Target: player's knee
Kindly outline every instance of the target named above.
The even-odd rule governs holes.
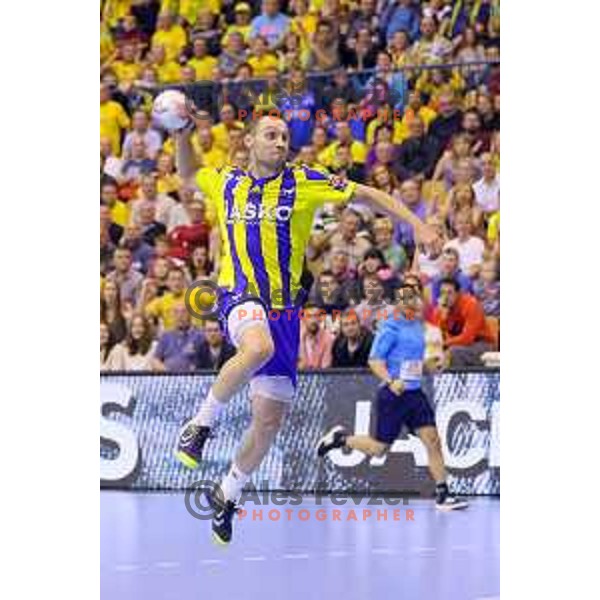
[[[271,359],[274,354],[275,350],[273,341],[267,338],[261,341],[253,351],[253,353],[257,361],[258,362],[265,363]]]
[[[252,427],[261,435],[272,435],[278,432],[283,422],[283,413],[278,411],[269,412],[264,411],[253,415]]]
[[[264,335],[256,335],[248,338],[245,342],[242,351],[249,359],[254,364],[263,364],[269,361],[272,357],[275,350],[274,343],[270,336]]]

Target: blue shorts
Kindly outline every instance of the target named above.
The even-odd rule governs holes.
[[[297,366],[299,354],[300,338],[300,307],[277,310],[268,308],[261,298],[235,295],[228,292],[222,292],[220,299],[220,317],[222,328],[233,343],[229,334],[227,323],[228,316],[235,307],[249,301],[259,303],[264,309],[268,316],[268,323],[275,349],[272,359],[260,368],[253,376],[288,377],[295,389],[297,382]]]
[[[411,434],[415,434],[418,429],[425,426],[435,426],[435,415],[432,407],[427,397],[421,389],[404,391],[400,396],[395,394],[386,386],[382,386],[378,391],[376,399],[376,431],[375,438],[379,441],[390,445],[396,440],[405,425]]]

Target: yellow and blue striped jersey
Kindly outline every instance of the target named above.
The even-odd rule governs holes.
[[[223,244],[219,286],[235,293],[246,294],[261,298],[269,308],[282,309],[293,307],[297,294],[302,288],[301,282],[306,248],[309,240],[315,211],[326,202],[347,202],[355,192],[356,184],[352,182],[342,183],[324,170],[295,165],[287,165],[277,174],[269,178],[256,179],[249,173],[234,167],[225,167],[221,169],[205,168],[199,170],[196,179],[200,189],[215,212]]]

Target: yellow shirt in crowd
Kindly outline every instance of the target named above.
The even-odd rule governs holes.
[[[202,151],[198,145],[196,152],[200,162],[201,166],[213,168],[222,168],[227,162],[228,157],[226,152],[225,152],[214,143],[209,151]]]
[[[300,37],[300,42],[301,54],[308,52],[310,45],[311,36],[315,34],[318,22],[318,15],[309,13],[303,16],[297,16],[293,17],[290,30],[295,33]]]
[[[121,129],[130,127],[130,120],[122,106],[118,103],[111,100],[100,105],[100,137],[105,137],[110,138],[113,155],[120,156],[120,137]]]
[[[215,146],[216,146],[225,152],[229,152],[229,131],[227,127],[224,123],[218,123],[211,128],[211,132],[213,136]],[[237,120],[234,124],[235,128],[240,129],[244,129],[244,124]]]
[[[141,65],[134,62],[127,62],[118,60],[113,63],[112,67],[119,82],[122,83],[131,83],[140,78],[141,72]]]
[[[184,294],[180,294],[176,296],[171,292],[166,292],[160,297],[154,299],[147,304],[145,311],[147,316],[158,319],[162,322],[162,328],[166,331],[170,331],[174,329],[176,323],[173,311],[175,304],[184,301]]]
[[[309,7],[309,13],[319,13],[323,8],[325,4],[325,0],[310,0]],[[350,0],[340,0],[338,5],[346,6],[350,4]]]
[[[167,31],[161,30],[157,30],[152,37],[152,46],[163,46],[165,49],[166,60],[168,61],[175,60],[179,55],[187,43],[186,33],[182,27],[178,25],[174,25]]]
[[[379,126],[384,124],[390,126],[393,122],[392,144],[401,144],[404,140],[406,136],[400,121],[393,118],[393,112],[389,111],[387,120],[373,119],[367,127],[366,136],[367,144],[371,145],[374,143],[376,130]]]
[[[105,0],[104,7],[102,13],[102,19],[111,29],[117,26],[119,20],[127,16],[130,12],[132,0]]]
[[[108,60],[113,53],[115,48],[113,40],[110,32],[106,26],[105,23],[101,23],[100,36],[100,60],[102,64]]]
[[[180,177],[176,174],[168,174],[166,175],[159,175],[157,178],[157,190],[159,194],[169,194],[177,191],[180,187],[182,182]]]
[[[402,142],[409,137],[409,125],[415,114],[411,108],[407,108],[404,113],[401,123],[401,130]],[[423,106],[418,110],[418,115],[423,122],[426,130],[428,129],[429,125],[437,115],[437,112],[428,106]]]
[[[128,204],[121,201],[118,199],[110,209],[111,218],[113,222],[122,227],[127,226],[129,222],[130,212],[130,208]]]
[[[185,291],[176,296],[172,292],[168,291],[162,296],[154,299],[148,303],[145,310],[147,316],[154,318],[160,319],[162,326],[165,331],[171,331],[175,329],[176,323],[174,312],[175,305],[184,301],[185,295]],[[193,325],[197,327],[202,327],[202,321],[192,316],[191,320]]]
[[[181,66],[177,63],[173,61],[166,61],[161,65],[155,65],[154,68],[156,69],[157,77],[159,83],[167,84],[168,83],[175,83],[180,81],[181,75]]]
[[[318,162],[322,165],[329,168],[335,163],[337,152],[340,142],[336,141],[331,143],[322,151],[318,154]],[[353,141],[350,147],[350,153],[353,161],[357,163],[363,163],[366,161],[367,153],[367,147],[363,142]]]
[[[488,240],[490,244],[495,243],[498,238],[499,233],[500,229],[500,212],[498,211],[491,216],[488,222],[487,235]]]
[[[279,65],[278,57],[271,53],[265,53],[262,57],[252,56],[247,61],[252,68],[254,77],[265,77],[270,69],[278,69]]]
[[[220,13],[221,9],[221,0],[162,0],[160,12],[168,12],[181,16],[187,23],[191,25],[195,23],[198,12],[204,9],[208,8],[212,14],[216,15]]]
[[[217,168],[223,167],[227,161],[227,152],[216,145],[216,140],[213,139],[213,143],[211,149],[207,151],[203,151],[197,136],[193,135],[191,138],[191,144],[197,159],[201,164],[203,166]],[[173,140],[170,136],[163,145],[163,151],[171,155],[174,153],[174,145]]]
[[[458,70],[454,69],[449,81],[439,84],[434,83],[431,79],[429,71],[424,71],[415,84],[415,89],[429,96],[431,105],[436,108],[439,97],[443,92],[450,91],[454,92],[455,94],[462,91],[465,86],[465,82]]]
[[[206,56],[202,58],[192,58],[187,62],[187,66],[194,68],[196,75],[196,79],[199,81],[211,81],[213,78],[213,70],[218,64],[218,59],[212,56]]]

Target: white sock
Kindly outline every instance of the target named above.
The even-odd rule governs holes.
[[[221,410],[224,408],[225,404],[217,400],[214,396],[211,389],[202,404],[198,413],[191,421],[200,426],[206,426],[211,427],[215,419]]]
[[[221,483],[221,487],[223,494],[225,500],[230,500],[234,502],[237,502],[241,496],[243,488],[246,483],[249,479],[250,475],[243,473],[233,462],[230,469],[230,470]]]

